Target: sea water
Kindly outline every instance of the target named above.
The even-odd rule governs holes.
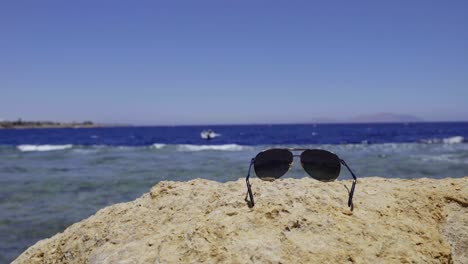
[[[91,215],[101,208],[115,203],[133,200],[149,190],[154,185],[162,180],[184,181],[201,178],[223,182],[236,180],[245,177],[250,161],[260,150],[276,147],[320,148],[330,150],[346,161],[359,177],[375,176],[397,178],[410,178],[427,177],[434,178],[468,176],[468,123],[402,123],[398,124],[332,124],[286,125],[198,126],[163,127],[131,127],[72,129],[34,129],[0,130],[0,263],[8,262],[37,241],[63,231],[66,227]],[[294,168],[284,177],[308,177],[296,160]],[[209,141],[201,139],[200,134],[205,129],[212,129],[218,136]],[[351,178],[346,170],[342,170],[339,180]]]

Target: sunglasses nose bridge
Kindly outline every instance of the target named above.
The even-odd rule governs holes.
[[[299,163],[304,170],[304,167],[302,159],[302,153],[300,154],[294,154],[293,157],[295,158],[299,158]]]

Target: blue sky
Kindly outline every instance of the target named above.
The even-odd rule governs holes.
[[[149,1],[0,1],[0,118],[11,119],[70,121],[90,120],[110,123],[157,124],[282,123],[306,122],[320,118],[344,119],[352,116],[382,112],[390,112],[415,115],[426,120],[468,120],[468,1]]]

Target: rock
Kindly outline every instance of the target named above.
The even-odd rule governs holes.
[[[67,228],[64,232],[38,242],[23,253],[12,263],[198,263],[202,262],[253,263],[453,263],[468,263],[468,178],[434,180],[425,178],[412,180],[373,178],[359,179],[354,199],[354,212],[347,208],[347,191],[344,185],[351,186],[349,181],[322,183],[309,178],[280,180],[273,182],[266,182],[256,179],[251,180],[256,202],[255,207],[249,208],[244,200],[246,189],[244,180],[224,183],[198,179],[187,182],[161,182],[152,188],[150,192],[131,202],[118,204],[102,209],[92,216]]]

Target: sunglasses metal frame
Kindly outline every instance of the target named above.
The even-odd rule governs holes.
[[[351,169],[344,160],[340,158],[337,156],[341,166],[342,165],[345,166],[350,173],[352,175],[353,179],[351,190],[349,190],[348,207],[350,207],[351,212],[354,208],[353,203],[353,197],[357,181],[357,177],[356,176]],[[251,189],[251,185],[249,180],[252,166],[253,164],[254,166],[255,158],[252,158],[249,167],[248,172],[246,177],[247,193],[245,199],[246,201],[249,205],[249,207],[254,207],[255,204],[254,201],[253,193]],[[302,155],[298,155],[291,152],[295,151],[301,151],[303,152],[307,150],[313,150],[315,149],[301,148],[283,148],[286,150],[290,151],[294,158],[295,157],[299,157]],[[250,199],[250,201],[248,201],[247,196],[248,195]],[[333,154],[337,155],[329,151],[325,150],[324,150]],[[261,152],[267,151],[272,149],[268,149]],[[280,177],[284,176],[287,172],[281,176]]]

